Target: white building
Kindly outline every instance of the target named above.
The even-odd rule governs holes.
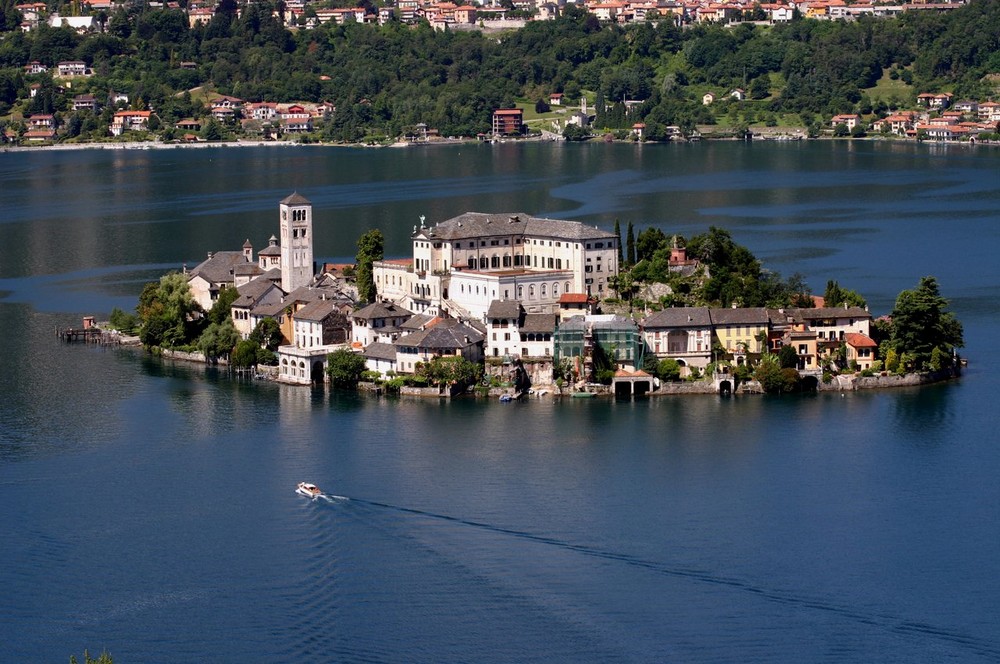
[[[519,300],[528,313],[556,313],[559,300],[565,293],[582,293],[603,297],[610,289],[609,282],[618,272],[618,239],[615,234],[573,221],[538,218],[520,213],[493,214],[469,212],[431,227],[413,228],[413,260],[378,261],[373,267],[375,283],[379,296],[419,313],[448,313],[483,321],[492,300]]]

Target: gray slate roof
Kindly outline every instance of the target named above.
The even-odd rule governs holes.
[[[393,344],[389,344],[378,342],[373,342],[366,347],[363,352],[364,357],[374,359],[389,361],[396,361],[396,348]]]
[[[666,328],[705,328],[710,327],[712,323],[708,307],[679,307],[677,308],[669,308],[653,313],[642,321],[642,326],[647,329]]]
[[[755,308],[713,308],[709,310],[711,321],[713,325],[767,325],[770,320],[766,309],[761,307]]]
[[[425,314],[415,314],[406,321],[405,321],[399,326],[403,330],[419,330],[430,322],[434,320],[436,316]]]
[[[448,351],[452,352],[483,341],[483,335],[475,329],[456,320],[446,319],[425,330],[418,331],[402,337],[395,342],[395,347],[414,347],[434,351]]]
[[[239,297],[234,301],[232,306],[248,308],[254,304],[274,286],[272,282],[266,279],[255,279],[238,287]]]
[[[294,206],[311,205],[310,201],[297,192],[295,192],[279,202],[280,204]]]
[[[554,333],[558,316],[555,314],[526,314],[520,326],[520,332],[529,333]]]
[[[489,236],[519,235],[540,236],[569,240],[612,239],[616,237],[613,233],[585,225],[580,222],[532,217],[523,213],[489,213],[467,212],[459,216],[422,230],[429,238],[448,240],[456,240]]]
[[[189,272],[188,281],[199,276],[212,283],[224,283],[233,281],[233,271],[237,265],[246,264],[247,260],[242,251],[222,251],[216,252]]]
[[[486,315],[487,319],[510,319],[517,320],[521,317],[522,309],[521,304],[516,300],[493,300],[490,305]]]
[[[324,320],[332,315],[339,315],[341,312],[337,301],[327,300],[317,300],[309,303],[302,307],[293,314],[294,319],[302,321],[308,321],[319,322]]]
[[[862,308],[858,307],[823,307],[821,308],[803,308],[793,310],[798,317],[805,320],[810,320],[834,318],[871,318],[871,313]]]
[[[412,316],[412,312],[402,307],[390,302],[374,302],[363,307],[355,311],[351,314],[352,317],[366,320],[370,320],[406,316]]]

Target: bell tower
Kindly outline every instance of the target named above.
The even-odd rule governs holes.
[[[312,215],[312,203],[296,192],[281,201],[279,206],[280,212],[280,234],[282,289],[287,293],[312,282],[313,274]]]

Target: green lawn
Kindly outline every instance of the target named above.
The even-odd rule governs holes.
[[[900,101],[904,102],[912,97],[914,93],[914,87],[905,83],[900,79],[892,80],[886,71],[874,87],[862,91],[866,94],[874,101],[882,100],[887,101],[891,98],[895,98]]]

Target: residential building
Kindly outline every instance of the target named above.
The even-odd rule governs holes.
[[[712,360],[713,325],[708,307],[691,307],[689,308],[667,308],[646,317],[641,323],[643,340],[647,348],[661,359],[674,359],[683,367],[697,367],[703,370]]]
[[[397,373],[414,373],[418,364],[428,362],[437,357],[460,356],[471,362],[477,363],[483,360],[484,333],[471,325],[452,319],[443,319],[437,318],[424,329],[402,336],[394,342],[397,353]]]
[[[391,344],[405,332],[400,326],[412,317],[413,313],[390,302],[376,302],[367,305],[351,313],[352,331],[351,340],[353,346],[366,348],[373,343]]]
[[[758,355],[766,350],[769,325],[770,320],[766,309],[762,308],[710,308],[709,312],[714,334],[713,344],[722,349],[724,356],[712,359],[726,359],[741,364],[746,363],[749,357]]]
[[[492,118],[492,133],[496,136],[519,135],[523,134],[523,111],[520,109],[501,109],[494,111]]]
[[[109,130],[113,136],[119,136],[128,131],[144,131],[148,129],[148,125],[151,114],[151,111],[119,111],[114,114]]]

